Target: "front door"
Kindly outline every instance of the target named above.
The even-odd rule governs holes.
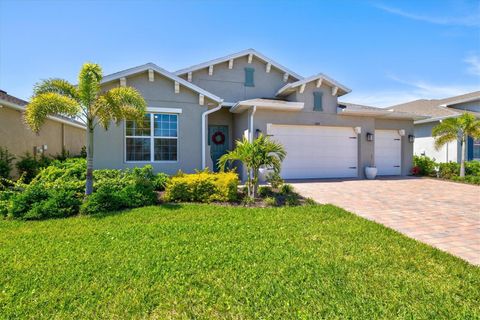
[[[218,170],[218,160],[221,156],[227,152],[229,139],[228,134],[228,126],[215,125],[211,125],[208,127],[209,131],[209,138],[210,152],[213,163],[213,169],[216,173]]]

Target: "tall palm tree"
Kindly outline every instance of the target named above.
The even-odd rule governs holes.
[[[476,120],[475,116],[469,113],[464,113],[459,117],[446,119],[432,129],[432,134],[435,139],[435,147],[437,150],[449,142],[460,140],[462,149],[461,156],[460,177],[464,177],[465,175],[466,142],[469,136],[476,139],[480,138],[480,120]]]
[[[218,163],[221,170],[225,170],[226,165],[233,161],[240,161],[245,165],[247,173],[247,185],[248,195],[253,198],[256,197],[258,185],[259,170],[262,166],[268,168],[273,169],[276,173],[280,172],[281,166],[281,162],[285,159],[286,153],[282,145],[271,140],[267,137],[261,134],[252,143],[245,137],[240,141],[236,141],[236,148],[220,157]]]
[[[86,139],[87,159],[86,182],[85,195],[90,195],[93,190],[93,155],[94,129],[99,123],[107,130],[111,121],[118,123],[124,119],[141,120],[146,111],[146,102],[138,91],[130,87],[118,87],[103,92],[99,86],[102,79],[102,68],[97,64],[85,63],[80,70],[77,87],[65,80],[54,78],[41,81],[35,85],[32,99],[26,107],[25,118],[26,122],[33,131],[38,132],[48,116],[53,115],[61,115],[69,117],[74,117],[86,125]]]

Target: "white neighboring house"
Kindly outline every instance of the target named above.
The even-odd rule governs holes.
[[[432,129],[444,119],[460,116],[463,112],[468,112],[480,119],[480,90],[462,95],[441,99],[434,99],[430,100],[422,99],[390,107],[391,110],[407,112],[424,115],[428,115],[430,118],[422,120],[418,120],[414,122],[414,130],[415,134],[414,151],[414,155],[424,155],[434,159],[439,162],[460,162],[461,156],[461,145],[460,141],[450,142],[437,151],[434,146],[434,139],[432,136]],[[480,160],[480,139],[475,140],[470,137],[467,142],[467,156],[466,160]]]

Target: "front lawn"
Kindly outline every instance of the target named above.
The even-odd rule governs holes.
[[[0,318],[71,319],[128,319],[133,318],[178,319],[316,319],[320,318],[407,319],[471,319],[480,317],[480,269],[452,256],[405,237],[396,232],[353,215],[333,206],[316,206],[263,209],[206,205],[179,205],[175,206],[146,207],[104,216],[80,217],[36,222],[0,221]]]

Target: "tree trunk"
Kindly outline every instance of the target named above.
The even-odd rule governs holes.
[[[253,178],[252,185],[253,193],[252,191],[253,197],[254,198],[258,197],[257,196],[258,182],[258,176],[259,172],[258,168],[252,169],[253,171]]]
[[[93,151],[94,153],[93,146],[93,124],[91,120],[87,120],[87,139],[86,143],[87,155],[87,163],[86,178],[86,182],[85,195],[87,196],[93,193]]]
[[[462,149],[461,154],[461,158],[460,173],[460,177],[465,177],[465,167],[466,149],[466,142],[465,135],[462,137],[461,144]]]

